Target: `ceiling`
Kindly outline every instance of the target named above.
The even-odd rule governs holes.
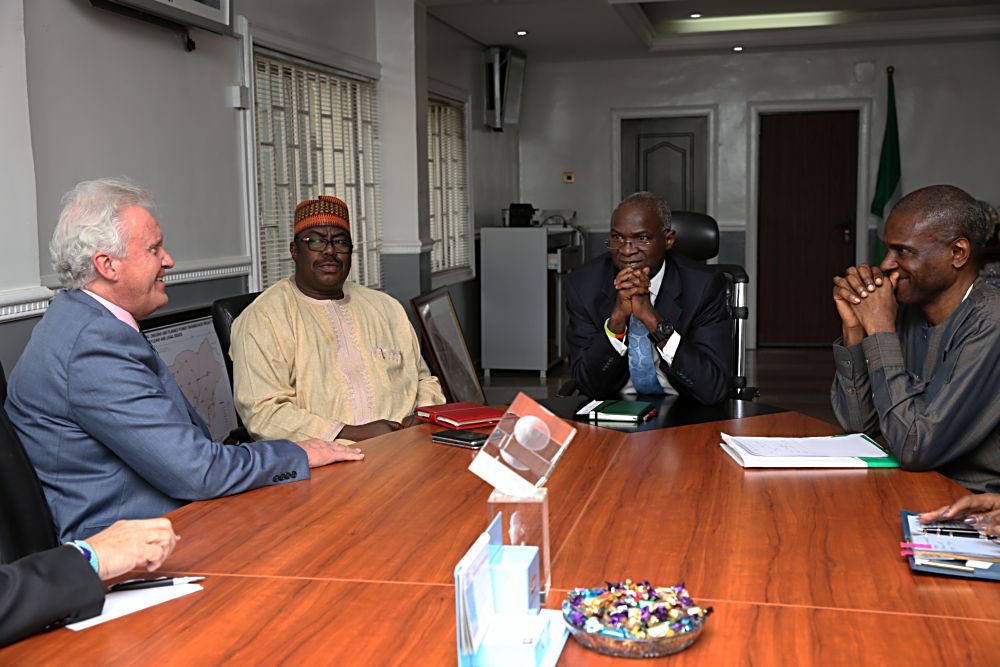
[[[737,45],[746,51],[862,43],[1000,37],[1000,0],[708,0],[422,0],[430,15],[485,45],[517,46],[534,61],[587,60],[639,57],[658,53],[731,51]],[[527,36],[516,36],[517,30],[527,30]]]

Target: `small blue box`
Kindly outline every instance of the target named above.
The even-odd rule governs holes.
[[[494,552],[490,565],[495,613],[499,615],[516,615],[537,614],[540,607],[539,548],[535,546],[504,545]]]

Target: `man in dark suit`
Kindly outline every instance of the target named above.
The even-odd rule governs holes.
[[[725,278],[718,272],[670,252],[675,239],[669,206],[659,195],[640,191],[622,201],[612,215],[610,238],[607,242],[610,252],[593,259],[571,274],[566,283],[566,299],[570,317],[569,338],[572,378],[583,393],[594,398],[610,398],[625,394],[683,394],[706,404],[718,403],[729,395],[731,371],[731,321],[727,314]]]
[[[317,439],[260,441],[232,447],[212,440],[205,423],[186,400],[166,364],[141,334],[137,322],[168,302],[163,276],[173,265],[160,228],[150,211],[153,202],[143,190],[125,180],[105,179],[80,183],[67,197],[50,246],[54,266],[67,290],[54,297],[10,376],[6,410],[39,477],[61,540],[68,540],[96,533],[119,520],[158,517],[188,502],[233,494],[260,487],[309,479],[311,467],[364,458],[360,450]]]
[[[174,548],[177,538],[168,518],[132,521],[120,521],[90,538],[26,556],[10,564],[0,565],[0,647],[41,631],[88,619],[101,613],[105,595],[101,580],[111,579],[139,567],[152,572],[161,565]]]

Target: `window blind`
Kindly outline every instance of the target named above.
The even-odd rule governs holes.
[[[460,106],[433,99],[428,104],[428,180],[430,192],[430,234],[435,243],[431,255],[432,272],[438,273],[461,269],[471,269],[473,261],[473,231],[468,202],[466,125],[464,104]]]
[[[350,280],[371,287],[380,287],[382,282],[379,253],[380,226],[377,103],[374,83],[341,76],[259,52],[255,54],[255,114],[261,285],[265,288],[295,272],[288,247],[293,235],[295,206],[299,201],[325,194],[342,198],[349,206],[354,247]]]

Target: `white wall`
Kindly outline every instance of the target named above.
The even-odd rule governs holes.
[[[43,277],[51,272],[46,248],[58,214],[60,196],[82,179],[125,174],[151,191],[157,202],[157,215],[164,229],[167,246],[182,269],[199,269],[246,259],[240,112],[226,105],[226,88],[240,82],[240,40],[199,30],[192,32],[198,48],[187,54],[175,32],[92,7],[87,0],[33,0],[24,2],[28,94],[38,202],[37,255]],[[296,43],[326,48],[334,65],[375,61],[375,16],[373,2],[298,0],[277,3],[260,0],[244,0],[236,7],[256,26],[276,36],[292,35]]]
[[[484,52],[486,47],[430,16],[427,21],[428,76],[431,93],[471,96],[472,104],[467,107],[470,118],[469,156],[475,227],[500,225],[500,210],[519,200],[518,189],[519,159],[519,126],[508,126],[501,132],[494,132],[483,124]],[[532,65],[529,61],[528,67],[529,77]]]
[[[260,27],[277,36],[288,38],[292,41],[311,50],[320,49],[345,56],[349,59],[357,58],[376,63],[376,19],[373,0],[239,0],[235,3],[236,11],[248,18],[252,28]]]
[[[25,2],[28,91],[38,199],[39,264],[43,275],[51,273],[46,248],[60,208],[60,197],[78,181],[103,176],[126,175],[149,190],[157,202],[157,215],[164,229],[166,245],[180,265],[219,257],[245,255],[239,160],[238,112],[225,106],[225,86],[237,84],[238,40],[201,31],[196,32],[197,50],[185,53],[177,33],[91,7],[85,0]]]
[[[4,242],[0,247],[0,311],[16,311],[22,303],[36,300],[44,300],[49,290],[39,290],[39,274],[37,262],[36,205],[33,151],[31,146],[25,57],[22,3],[18,1],[0,3],[0,90],[5,91],[0,99],[0,198],[4,203],[3,231]],[[0,312],[0,317],[13,313]]]
[[[522,198],[538,207],[577,209],[579,223],[596,230],[606,229],[612,205],[611,109],[716,105],[718,109],[716,216],[723,228],[741,228],[748,217],[748,103],[766,101],[872,99],[870,181],[875,177],[884,124],[885,66],[894,65],[901,148],[903,192],[934,183],[950,183],[965,189],[978,198],[1000,203],[1000,186],[995,167],[1000,150],[1000,93],[996,72],[1000,66],[1000,40],[945,44],[935,43],[819,50],[655,58],[610,62],[529,64],[520,134],[520,189]],[[855,79],[855,62],[874,62],[876,76],[862,83]],[[576,171],[576,184],[564,185],[561,181],[562,171]]]

